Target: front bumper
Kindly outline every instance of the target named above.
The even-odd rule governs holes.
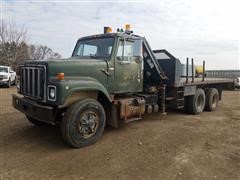
[[[4,80],[6,79],[1,79],[0,81],[0,85],[4,85],[8,84],[8,79]]]
[[[12,103],[13,107],[25,114],[40,121],[52,124],[55,124],[55,121],[57,117],[58,112],[55,108],[51,106],[41,105],[36,103],[35,101],[21,97],[18,96],[13,94],[12,97]]]

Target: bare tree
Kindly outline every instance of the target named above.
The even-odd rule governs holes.
[[[30,59],[35,60],[53,59],[59,58],[62,56],[59,53],[53,52],[54,51],[50,48],[46,46],[42,45],[37,45],[39,46],[34,45],[30,45],[29,48],[29,55]]]
[[[0,25],[0,55],[1,53],[0,62],[10,66],[14,66],[19,63],[16,62],[16,61],[21,59],[22,58],[28,57],[27,54],[22,55],[24,51],[26,54],[26,42],[25,44],[27,32],[26,28],[22,25],[23,26],[18,26],[13,22],[11,21],[7,22],[3,21]],[[25,51],[21,48],[25,47]],[[18,58],[21,57],[20,59]]]
[[[5,65],[11,66],[15,69],[21,62],[21,61],[29,59],[36,60],[40,60],[52,58],[60,58],[61,56],[60,54],[55,52],[50,48],[46,46],[40,45],[28,45],[26,42],[27,35],[27,31],[24,25],[19,26],[15,24],[15,23],[11,21],[7,22],[7,24],[4,20],[0,26],[0,64]]]

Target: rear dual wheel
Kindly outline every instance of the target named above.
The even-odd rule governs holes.
[[[203,89],[199,88],[198,88],[195,94],[196,95],[185,97],[185,103],[184,107],[185,111],[191,114],[198,114],[202,112],[203,112],[204,109],[208,111],[213,111],[217,108],[219,100],[219,93],[217,89],[215,88],[211,88],[206,91],[206,95]]]
[[[202,112],[203,112],[205,106],[206,98],[204,90],[200,88],[199,87],[196,91],[195,95],[191,96],[188,97],[188,112],[192,114],[198,114]]]
[[[213,111],[216,110],[217,106],[218,106],[219,98],[219,93],[217,89],[215,88],[209,88],[211,89],[207,90],[206,95],[206,99],[205,110],[209,111]]]

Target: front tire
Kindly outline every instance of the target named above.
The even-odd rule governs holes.
[[[10,78],[7,84],[7,88],[10,88],[11,86],[11,80]]]
[[[66,142],[68,144],[73,147],[78,148],[92,144],[99,140],[103,133],[105,126],[106,122],[106,118],[105,111],[102,105],[97,101],[93,99],[85,99],[77,102],[68,108],[62,120],[61,125],[61,130],[63,138]]]
[[[194,114],[198,114],[202,112],[203,112],[205,106],[206,98],[204,90],[200,88],[199,87],[196,91],[195,95],[189,97],[188,104],[189,106],[188,107],[189,113]]]

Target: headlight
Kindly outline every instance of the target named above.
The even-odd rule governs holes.
[[[49,85],[48,88],[48,100],[51,101],[55,101],[56,99],[56,86]]]

